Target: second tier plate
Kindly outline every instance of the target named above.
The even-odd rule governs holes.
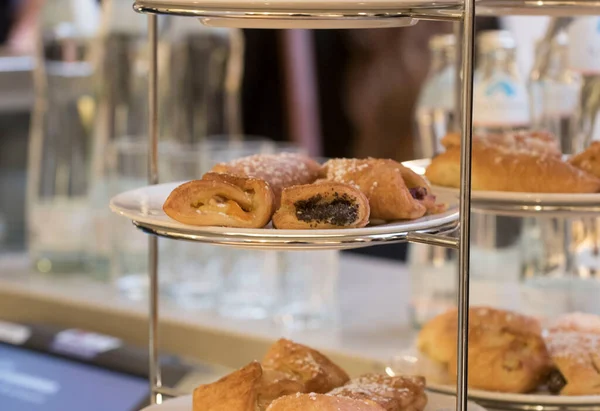
[[[345,249],[362,247],[380,243],[406,242],[411,233],[421,233],[440,234],[452,231],[456,228],[458,217],[457,201],[451,196],[438,196],[440,201],[448,203],[449,207],[446,212],[411,220],[386,223],[353,229],[301,230],[281,230],[268,227],[259,229],[249,229],[222,227],[201,227],[182,224],[168,217],[162,209],[163,203],[172,190],[182,183],[170,183],[144,187],[119,194],[111,200],[110,205],[112,211],[133,221],[136,226],[149,233],[170,238],[241,247],[273,249]]]

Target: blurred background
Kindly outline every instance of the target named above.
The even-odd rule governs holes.
[[[108,203],[112,195],[146,185],[148,54],[146,16],[133,13],[130,0],[0,0],[0,342],[15,344],[122,374],[132,384],[129,390],[115,394],[115,411],[135,409],[147,396],[146,373],[147,238],[126,221],[109,213]],[[159,17],[160,181],[196,179],[218,162],[250,154],[295,151],[321,157],[386,157],[401,161],[434,156],[440,148],[439,142],[455,122],[456,47],[452,23],[424,21],[409,29],[347,30],[238,30],[202,27],[195,19]],[[185,390],[261,354],[266,342],[283,334],[328,350],[350,370],[370,370],[412,341],[415,328],[455,303],[456,253],[420,245],[381,246],[350,252],[324,251],[305,253],[233,250],[160,239],[160,266],[166,381]],[[600,19],[593,17],[561,20],[538,17],[478,18],[474,126],[478,132],[544,128],[553,131],[567,155],[600,138],[597,123],[600,89]],[[473,214],[472,269],[473,301],[544,316],[577,310],[599,313],[597,276],[600,250],[595,218],[521,218]],[[103,381],[108,390],[125,383],[91,373],[88,381]],[[0,361],[21,356],[0,343]],[[64,403],[48,410],[76,411],[78,402]],[[93,347],[106,356],[82,356],[80,347]],[[14,411],[34,410],[30,394]],[[54,364],[51,373],[68,372]],[[35,361],[27,373],[39,372]],[[62,382],[72,388],[78,382]]]

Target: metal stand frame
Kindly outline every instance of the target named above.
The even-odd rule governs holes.
[[[460,94],[460,128],[462,135],[461,160],[460,213],[460,234],[457,240],[441,234],[417,233],[409,233],[403,240],[459,249],[458,326],[459,331],[458,348],[458,371],[456,407],[457,411],[467,411],[468,335],[469,280],[471,186],[471,151],[473,95],[475,0],[464,0],[464,9],[450,8],[437,10],[431,7],[415,8],[399,12],[390,11],[366,13],[361,13],[367,19],[388,19],[396,17],[407,17],[437,20],[457,21],[457,30],[462,46]],[[149,359],[151,398],[152,404],[161,403],[163,395],[168,396],[177,395],[171,389],[162,387],[158,353],[159,340],[158,325],[159,302],[158,277],[158,240],[156,236],[149,236],[149,280],[150,287],[149,310]],[[149,24],[148,39],[150,46],[149,98],[149,140],[151,149],[148,156],[149,170],[149,184],[158,184],[158,156],[157,43],[157,14],[149,14],[148,20]],[[198,17],[215,16],[259,19],[268,17],[260,13],[194,10],[171,7],[163,9],[144,5],[144,0],[139,0],[134,7],[137,11],[183,15]],[[545,0],[549,6],[553,5],[563,11],[572,11],[572,7],[600,7],[600,1],[562,0]],[[540,13],[544,1],[516,0],[502,0],[502,6],[527,7]],[[284,14],[298,18],[330,19],[361,18],[356,15],[351,16],[313,13],[298,14],[289,12]],[[481,0],[485,5],[491,8],[491,0]]]

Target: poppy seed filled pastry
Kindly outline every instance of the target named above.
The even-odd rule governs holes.
[[[418,376],[391,376],[375,374],[367,374],[351,380],[343,386],[333,390],[329,394],[333,396],[339,396],[362,400],[366,400],[374,402],[381,406],[385,411],[422,411],[425,407],[427,403],[427,397],[425,393],[425,378]]]
[[[420,218],[427,213],[434,213],[442,211],[444,206],[436,203],[428,183],[420,176],[401,164],[392,160],[367,158],[369,159],[331,159],[324,164],[325,176],[327,180],[351,185],[357,187],[369,200],[371,218],[389,221]]]
[[[281,192],[285,187],[314,182],[321,174],[321,166],[313,160],[305,156],[291,153],[284,153],[276,155],[257,155],[241,158],[228,163],[219,163],[199,180],[192,181],[175,188],[163,205],[163,209],[168,216],[181,223],[199,226],[220,226],[246,228],[260,228],[268,224],[280,201]]]
[[[476,191],[495,191],[545,193],[594,193],[600,191],[600,179],[562,160],[560,153],[552,145],[546,146],[546,138],[530,136],[529,138],[515,138],[522,135],[505,134],[507,135],[476,136],[472,140],[472,175],[471,179],[472,189]],[[460,188],[460,145],[455,143],[456,138],[451,135],[444,138],[447,150],[432,159],[424,174],[433,185],[456,188]]]
[[[184,224],[199,226],[219,226],[249,228],[260,228],[268,224],[274,211],[275,196],[269,185],[265,181],[257,179],[238,177],[225,174],[207,173],[202,180],[194,180],[183,184],[173,190],[163,205],[164,212],[173,219]]]
[[[526,393],[535,389],[545,378],[551,368],[550,358],[541,334],[541,327],[536,319],[513,312],[485,307],[472,307],[469,311],[469,358],[468,381],[470,387],[491,391],[515,393]],[[456,379],[457,367],[457,310],[455,309],[435,318],[424,326],[419,335],[418,348],[432,359],[439,360],[447,364],[449,374]]]
[[[273,222],[274,227],[281,229],[320,229],[365,227],[369,221],[369,202],[363,193],[355,187],[345,184],[333,182],[320,182],[320,183],[284,188],[281,199],[281,207],[274,213]]]

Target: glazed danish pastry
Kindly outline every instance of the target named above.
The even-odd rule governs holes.
[[[423,178],[401,164],[389,159],[333,159],[326,162],[324,168],[327,180],[351,185],[357,187],[369,200],[371,219],[390,220],[414,219],[421,217],[427,213],[435,213],[443,210],[443,205],[437,204],[428,184]]]
[[[276,155],[257,155],[246,157],[227,163],[218,164],[200,180],[191,181],[176,188],[169,196],[163,206],[165,213],[174,220],[187,224],[199,226],[221,226],[247,228],[260,228],[267,225],[280,202],[281,192],[285,187],[314,182],[321,174],[321,166],[313,160],[305,156],[292,153],[283,153]]]
[[[532,391],[543,381],[551,367],[550,359],[542,337],[540,324],[533,318],[508,311],[484,307],[472,307],[469,311],[469,359],[468,382],[471,387],[485,390],[516,393],[526,393]],[[456,347],[457,335],[457,310],[451,310],[425,325],[419,336],[418,347],[424,353],[434,359],[442,361],[447,364],[449,374],[455,378],[457,371],[457,351]]]
[[[559,153],[552,146],[546,147],[542,144],[545,140],[540,138],[515,139],[504,142],[498,137],[473,137],[472,150],[472,175],[471,182],[473,190],[545,193],[592,193],[600,191],[600,179],[562,160]],[[447,187],[460,188],[460,146],[455,144],[455,137],[449,136],[446,141],[447,150],[433,158],[424,175],[432,184]]]
[[[281,229],[319,229],[364,227],[369,221],[369,202],[363,193],[358,189],[347,184],[326,181],[313,184],[289,187],[284,189],[281,198],[281,207],[274,213],[273,222],[274,227]]]

